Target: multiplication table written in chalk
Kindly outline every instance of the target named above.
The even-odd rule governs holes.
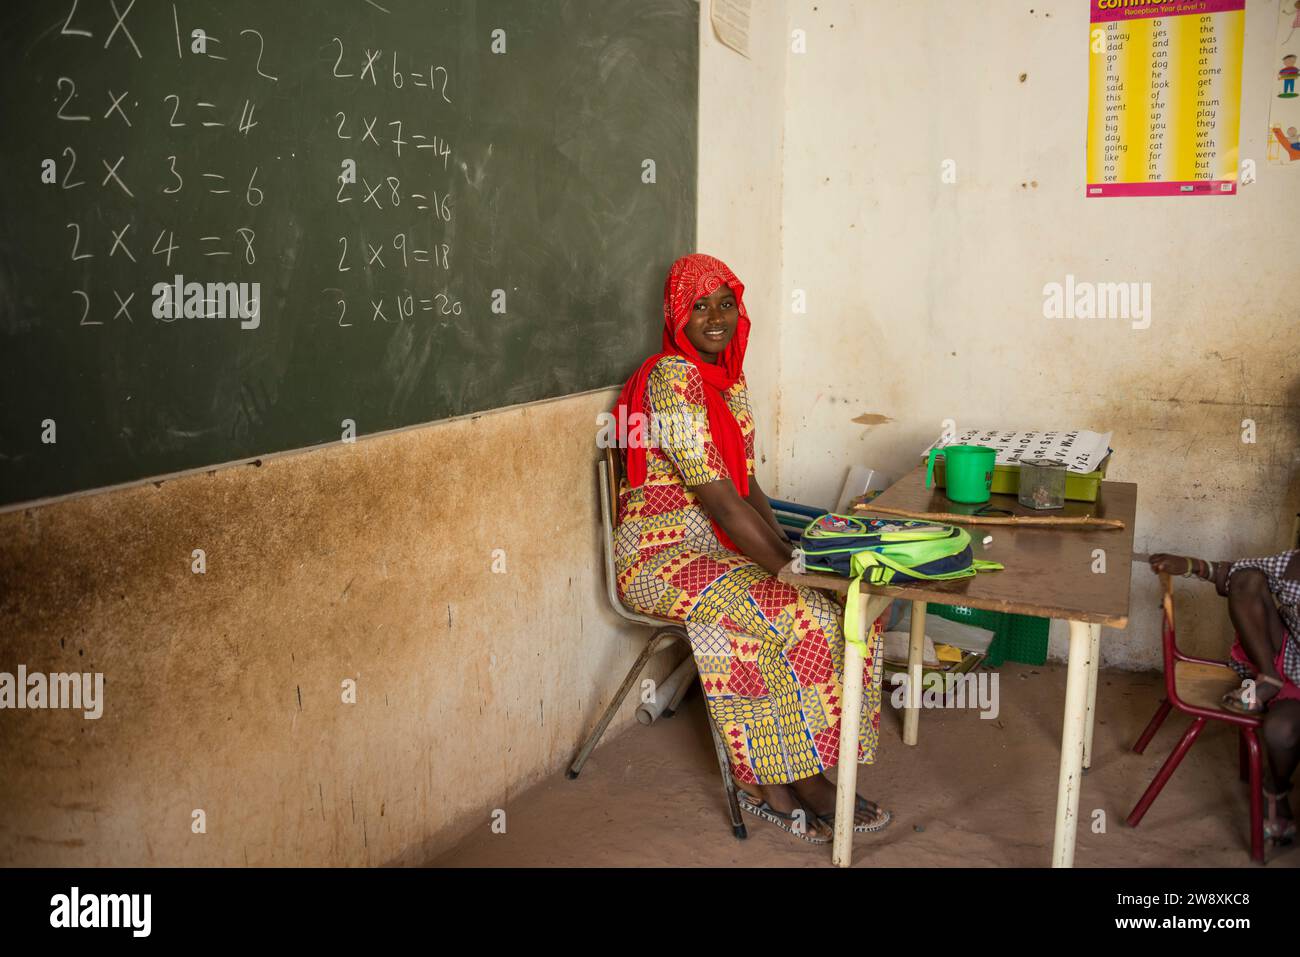
[[[1087,151],[1087,193],[1088,197],[1231,195],[1236,193],[1245,0],[1168,0],[1154,3],[1141,0],[1092,0],[1089,33],[1089,109]]]

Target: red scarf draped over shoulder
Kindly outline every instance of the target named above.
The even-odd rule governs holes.
[[[665,281],[663,351],[646,359],[623,388],[613,413],[618,424],[620,447],[626,450],[626,480],[633,489],[644,483],[647,473],[646,442],[627,443],[628,423],[633,413],[640,413],[648,422],[650,412],[646,399],[646,381],[657,362],[666,356],[683,356],[701,373],[710,434],[742,499],[749,495],[747,455],[742,431],[723,394],[740,379],[751,324],[743,300],[744,286],[729,267],[717,258],[697,252],[675,260]],[[740,317],[734,334],[715,364],[703,360],[684,332],[695,302],[724,285],[729,286],[735,297]],[[712,527],[725,548],[739,550],[715,520]]]

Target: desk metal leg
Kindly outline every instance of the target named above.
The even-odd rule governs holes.
[[[842,705],[840,720],[840,738],[835,819],[833,842],[833,865],[846,868],[851,864],[853,829],[856,812],[856,786],[858,767],[857,759],[863,692],[863,673],[865,660],[860,646],[846,640],[845,645]],[[860,603],[859,635],[865,639],[870,635],[873,622],[891,602],[890,598],[877,595],[863,595]]]
[[[914,600],[911,604],[909,652],[908,661],[908,676],[906,705],[903,716],[903,740],[905,744],[915,746],[918,742],[918,735],[922,686],[922,672],[927,602]]]
[[[1095,708],[1100,660],[1100,642],[1101,624],[1090,624],[1090,654],[1085,732],[1082,763],[1085,769],[1090,768],[1095,717]]]
[[[1075,847],[1079,797],[1082,774],[1084,744],[1088,714],[1089,684],[1094,646],[1091,626],[1085,622],[1069,621],[1070,642],[1060,764],[1057,807],[1052,860],[1052,867],[1072,867]]]

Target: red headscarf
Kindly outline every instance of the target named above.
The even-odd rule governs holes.
[[[709,255],[697,253],[679,258],[672,266],[665,283],[663,351],[647,359],[625,385],[614,410],[615,420],[618,424],[620,445],[626,453],[626,477],[630,488],[644,484],[647,472],[645,443],[627,443],[627,424],[633,412],[649,417],[645,394],[648,377],[655,364],[665,356],[675,355],[687,358],[701,374],[711,436],[726,466],[733,484],[742,497],[748,497],[748,470],[745,444],[741,430],[723,394],[740,379],[751,324],[743,300],[744,286],[725,263]],[[739,317],[735,332],[715,364],[704,361],[686,336],[685,329],[695,302],[723,285],[729,286],[736,299]],[[715,520],[713,525],[720,542],[729,549],[738,550]]]

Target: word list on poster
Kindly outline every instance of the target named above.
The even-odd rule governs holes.
[[[1093,197],[1185,195],[1230,195],[1236,193],[1244,12],[1244,0],[1172,0],[1160,3],[1091,0],[1087,195]]]

